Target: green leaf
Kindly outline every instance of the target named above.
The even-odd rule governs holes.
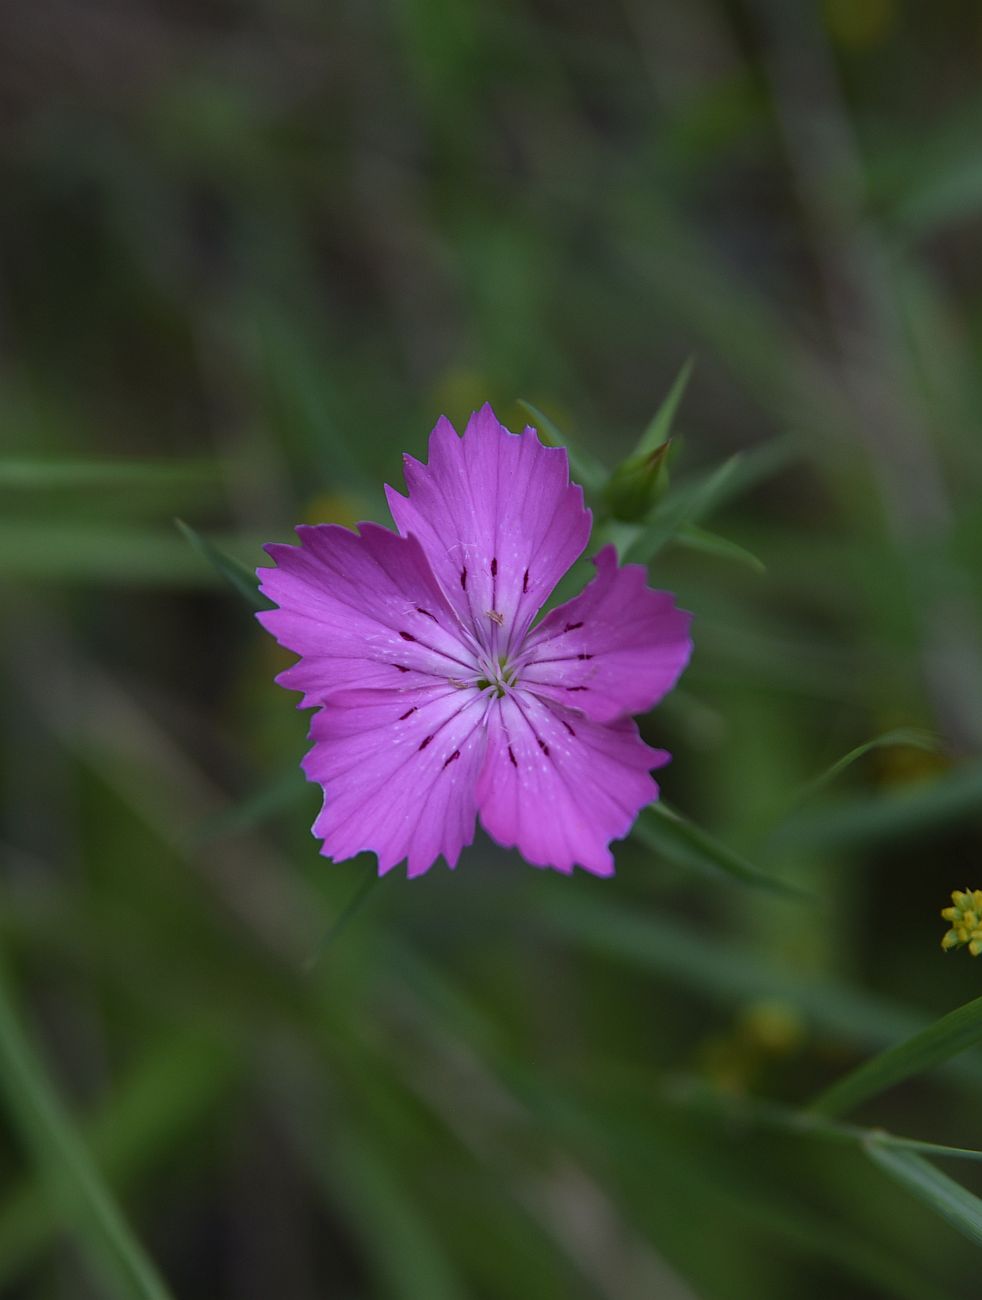
[[[893,729],[855,747],[819,775],[802,787],[795,800],[796,804],[810,798],[828,785],[843,771],[874,749],[894,746],[913,747],[929,752],[938,752],[940,745],[938,738],[930,732],[915,728],[902,727]]]
[[[750,450],[737,453],[715,469],[692,483],[680,485],[667,494],[640,529],[624,557],[625,562],[647,563],[669,542],[673,540],[684,530],[709,515],[723,504],[781,469],[799,453],[800,443],[796,435],[787,435]]]
[[[561,432],[552,420],[536,407],[523,399],[518,399],[518,404],[532,419],[543,441],[555,446],[564,448],[567,452],[572,477],[591,490],[597,490],[602,486],[606,477],[606,471],[595,459],[575,446],[567,436]]]
[[[21,1027],[7,989],[4,974],[0,970],[0,1086],[14,1127],[34,1157],[39,1173],[94,1268],[123,1300],[169,1300],[169,1291],[126,1220],[70,1120]]]
[[[742,883],[801,900],[809,899],[810,895],[795,886],[770,876],[668,807],[662,800],[644,809],[635,824],[631,835],[675,864],[703,871],[717,877],[721,874]]]
[[[674,539],[677,545],[718,558],[727,559],[743,564],[759,574],[766,574],[766,568],[762,561],[750,551],[728,539],[691,524],[683,527]]]
[[[877,796],[842,798],[817,810],[791,814],[772,834],[769,848],[779,852],[786,845],[829,849],[908,837],[939,825],[952,824],[977,812],[982,795],[982,762],[969,762],[957,766],[940,776],[919,780]]]
[[[894,1180],[909,1191],[977,1245],[982,1245],[982,1201],[915,1152],[899,1150],[874,1136],[866,1144],[865,1148],[869,1158]]]
[[[715,1119],[731,1133],[737,1128],[773,1130],[811,1139],[864,1148],[867,1143],[875,1141],[882,1146],[939,1158],[982,1162],[982,1150],[949,1146],[894,1134],[882,1129],[854,1125],[756,1097],[723,1092],[706,1084],[703,1079],[683,1077],[668,1079],[658,1092],[670,1102]]]
[[[657,916],[649,906],[642,915],[637,908],[604,902],[593,890],[550,897],[548,909],[535,919],[544,929],[564,936],[584,948],[690,990],[714,1002],[733,1007],[762,998],[783,1000],[814,1028],[837,1039],[877,1048],[916,1034],[924,1028],[923,1018],[890,1000],[806,970],[785,967],[689,922]],[[944,1068],[976,1093],[982,1081],[982,1066],[976,1058],[969,1056],[950,1061]]]
[[[253,609],[260,610],[269,608],[269,604],[258,591],[258,581],[254,573],[245,565],[221,551],[184,521],[176,518],[175,524],[196,551],[205,559],[239,596],[243,598]]]
[[[693,359],[689,358],[683,365],[669,392],[645,431],[632,454],[632,458],[649,455],[656,451],[669,437],[676,413],[689,381],[694,365]]]
[[[840,1114],[912,1076],[929,1070],[982,1041],[982,998],[978,998],[949,1013],[906,1041],[881,1053],[844,1077],[821,1094],[812,1105],[814,1112],[825,1115]]]

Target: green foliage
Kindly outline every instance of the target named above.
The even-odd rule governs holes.
[[[292,4],[177,10],[138,2],[102,12],[62,5],[51,41],[25,7],[4,21],[0,335],[0,662],[0,1293],[29,1300],[164,1296],[198,1300],[501,1296],[683,1300],[976,1300],[980,1236],[978,960],[940,948],[950,890],[982,887],[982,453],[978,16],[972,5],[754,5],[597,6],[414,0],[398,6]],[[307,721],[272,681],[290,660],[254,623],[261,545],[306,522],[385,519],[383,491],[443,411],[458,424],[487,399],[512,429],[529,422],[566,451],[596,519],[592,548],[609,542],[694,613],[695,652],[681,689],[640,722],[646,739],[673,752],[658,803],[617,846],[613,881],[535,871],[480,836],[454,871],[377,882],[373,860],[329,864],[309,833],[320,796],[299,771]]]

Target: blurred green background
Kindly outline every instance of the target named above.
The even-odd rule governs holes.
[[[613,0],[228,1],[14,0],[0,8],[0,702],[0,1296],[30,1300],[113,1298],[784,1300],[978,1297],[979,1164],[938,1160],[939,1184],[901,1147],[870,1146],[870,1128],[961,1148],[982,1147],[980,1032],[972,1011],[959,1058],[866,1099],[837,1126],[804,1129],[800,1110],[837,1077],[978,995],[981,962],[939,948],[949,891],[982,885],[982,509],[982,12],[975,0]],[[271,679],[288,661],[173,518],[250,568],[299,521],[387,519],[381,492],[443,411],[458,421],[487,398],[514,429],[527,399],[609,470],[627,455],[690,356],[696,365],[678,413],[671,487],[652,520],[619,539],[651,551],[651,577],[695,613],[696,655],[680,689],[643,726],[674,753],[663,794],[688,821],[642,819],[610,882],[538,872],[480,837],[455,873],[387,877],[313,964],[308,959],[372,871],[369,859],[331,865],[308,833],[319,799],[298,772],[307,720]],[[853,747],[889,735],[819,787],[812,782]],[[761,887],[758,872],[808,892],[802,899]]]

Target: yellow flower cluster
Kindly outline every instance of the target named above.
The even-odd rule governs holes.
[[[951,896],[954,906],[943,909],[941,913],[942,918],[951,923],[951,927],[942,938],[941,945],[944,950],[967,945],[972,956],[979,956],[982,952],[982,890],[966,891],[955,890]]]

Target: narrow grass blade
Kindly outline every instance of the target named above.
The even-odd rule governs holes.
[[[906,838],[942,824],[953,825],[960,819],[976,814],[982,797],[982,762],[970,762],[953,768],[939,776],[920,780],[871,798],[841,798],[819,809],[795,812],[777,827],[770,838],[769,849],[776,852],[787,846],[830,849]]]
[[[816,1113],[827,1115],[840,1114],[912,1076],[923,1073],[976,1045],[982,1040],[982,998],[978,998],[944,1016],[906,1041],[881,1053],[838,1081],[818,1097],[811,1107]]]
[[[918,1152],[924,1156],[982,1163],[982,1150],[949,1146],[894,1134],[886,1131],[852,1124],[752,1096],[721,1092],[698,1078],[681,1077],[668,1079],[658,1092],[667,1100],[708,1118],[714,1118],[731,1133],[736,1125],[751,1130],[776,1131],[835,1144],[863,1148],[871,1141],[895,1150]]]
[[[258,581],[254,573],[238,561],[227,555],[181,519],[176,519],[175,524],[194,549],[211,565],[233,590],[249,604],[253,609],[260,610],[268,608],[268,604],[258,591]]]
[[[632,831],[634,837],[659,854],[678,865],[706,872],[714,876],[723,875],[744,884],[803,901],[810,897],[806,892],[767,874],[668,807],[662,800],[643,810]]]
[[[820,774],[802,787],[795,802],[800,803],[812,797],[831,783],[846,769],[874,749],[898,746],[917,748],[929,752],[937,752],[940,746],[938,738],[931,733],[920,729],[904,727],[893,729],[855,747]]]
[[[898,1150],[874,1137],[867,1142],[865,1149],[871,1160],[893,1179],[943,1218],[977,1245],[982,1246],[982,1201],[915,1152]]]
[[[808,971],[795,970],[760,957],[757,953],[679,920],[603,901],[590,893],[567,892],[550,900],[549,908],[535,919],[544,931],[561,935],[576,945],[688,989],[716,1003],[731,1007],[762,998],[779,999],[800,1015],[811,1030],[874,1049],[917,1034],[925,1026],[922,1017],[895,1002]],[[982,1083],[982,1064],[971,1055],[956,1058],[941,1068],[975,1092]]]
[[[572,478],[591,490],[598,490],[602,485],[607,475],[603,467],[588,454],[577,448],[566,435],[561,432],[551,419],[535,406],[522,399],[518,399],[518,405],[529,415],[543,440],[553,445],[564,448],[567,452]]]
[[[375,869],[371,869],[359,883],[348,902],[327,930],[316,947],[309,955],[304,964],[304,970],[312,971],[325,953],[341,935],[364,904],[382,878]]]
[[[695,525],[690,524],[682,528],[675,537],[676,544],[690,550],[742,564],[758,574],[766,574],[766,568],[763,562],[749,550],[730,540]]]
[[[21,1027],[10,998],[4,974],[0,970],[0,1085],[13,1125],[34,1158],[40,1174],[74,1232],[80,1248],[120,1300],[169,1300],[170,1292],[130,1228],[70,1120]]]

